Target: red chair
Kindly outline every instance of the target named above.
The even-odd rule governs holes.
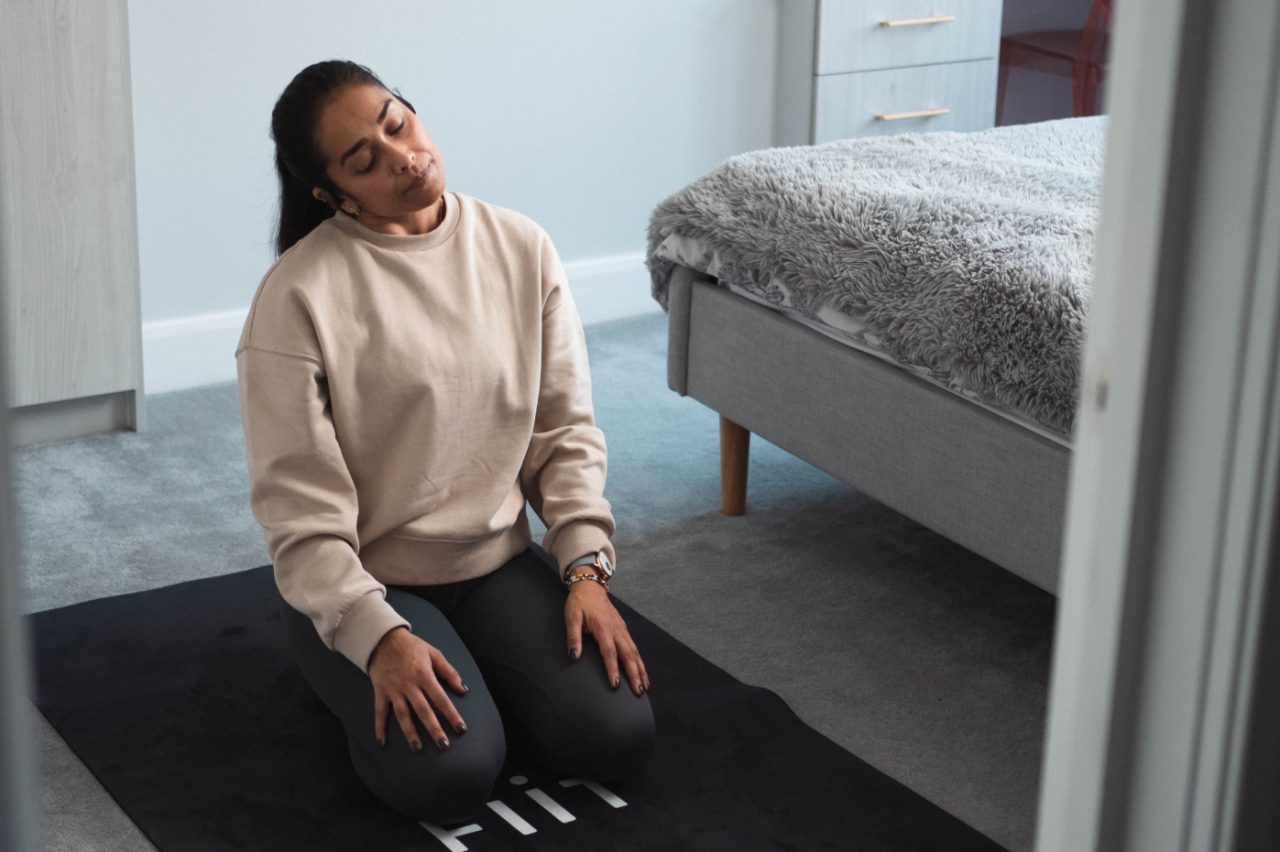
[[[1017,66],[1072,78],[1072,117],[1096,114],[1097,91],[1105,76],[1108,39],[1112,0],[1091,0],[1084,29],[1050,30],[1011,34],[1002,38],[1000,49],[996,125],[1001,123],[1010,67]]]

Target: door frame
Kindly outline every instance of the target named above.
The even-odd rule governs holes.
[[[1280,475],[1280,155],[1276,84],[1280,81],[1280,5],[1250,0],[1124,0],[1115,8],[1108,100],[1108,126],[1092,294],[1068,501],[1037,838],[1040,851],[1245,849],[1276,828],[1264,811],[1249,805],[1267,782],[1257,750],[1268,746],[1275,767],[1276,736],[1257,721],[1279,710],[1275,688],[1258,690],[1260,672],[1276,671],[1277,479]]]

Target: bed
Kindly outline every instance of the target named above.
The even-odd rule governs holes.
[[[856,489],[1050,592],[1056,590],[1091,269],[1106,116],[1091,116],[965,133],[916,133],[767,149],[737,155],[658,204],[650,217],[646,258],[654,297],[668,314],[668,385],[719,412],[721,419],[722,510],[731,515],[744,511],[749,436],[754,433],[852,485]]]

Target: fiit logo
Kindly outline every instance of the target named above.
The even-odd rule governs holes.
[[[468,847],[458,838],[484,830],[481,825],[470,823],[451,830],[423,821],[421,825],[435,837],[450,852],[467,852]],[[561,823],[573,822],[576,817],[544,791],[535,786],[524,790],[525,795]],[[487,806],[509,826],[523,835],[535,834],[537,830],[511,807],[499,799],[488,801]],[[587,779],[572,778],[559,781],[561,788],[584,787],[613,808],[625,807],[627,802],[597,782]],[[514,775],[509,780],[509,784],[517,788],[523,788],[529,781],[524,775]]]

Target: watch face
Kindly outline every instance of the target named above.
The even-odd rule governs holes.
[[[599,562],[606,576],[606,579],[612,577],[614,569],[606,553],[601,552],[599,555]]]

